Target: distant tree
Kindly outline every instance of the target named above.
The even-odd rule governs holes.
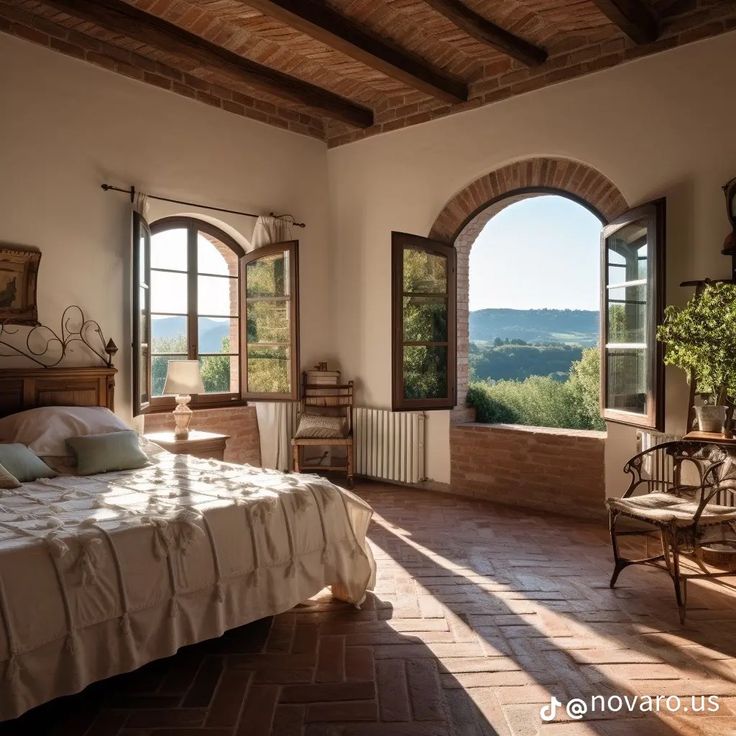
[[[207,356],[200,359],[202,379],[206,392],[230,392],[230,356],[226,354],[223,355]],[[230,341],[229,337],[223,337],[221,345],[221,353],[230,353]]]

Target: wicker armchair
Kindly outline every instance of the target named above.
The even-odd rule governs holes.
[[[736,460],[734,447],[684,440],[658,445],[631,458],[623,469],[633,477],[629,487],[621,498],[609,498],[607,502],[615,567],[610,582],[612,589],[624,567],[635,564],[651,565],[666,571],[672,577],[681,623],[685,620],[687,601],[687,581],[692,578],[712,578],[736,575],[736,571],[720,571],[709,569],[704,562],[703,551],[709,549],[736,551]],[[651,536],[652,531],[658,531],[662,553],[638,559],[629,559],[621,556],[618,540],[620,536],[637,535]],[[616,526],[620,517],[627,517],[647,525],[644,529],[620,530]],[[701,572],[682,572],[681,559],[682,554],[692,555]],[[688,484],[682,481],[689,465],[694,482]]]

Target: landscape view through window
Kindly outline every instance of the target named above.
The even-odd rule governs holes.
[[[470,380],[469,401],[476,409],[478,421],[582,429],[606,429],[599,410],[599,245],[601,222],[588,209],[566,197],[542,194],[511,204],[489,220],[471,249],[469,302],[470,312]]]

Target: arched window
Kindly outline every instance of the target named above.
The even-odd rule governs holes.
[[[162,395],[169,359],[199,359],[205,393],[193,397],[192,406],[196,408],[229,405],[241,399],[241,372],[240,347],[243,341],[240,314],[240,286],[243,250],[232,237],[211,224],[189,217],[167,217],[150,225],[150,238],[138,222],[140,235],[135,257],[134,309],[140,318],[134,324],[134,387],[135,413],[173,408],[174,398]]]

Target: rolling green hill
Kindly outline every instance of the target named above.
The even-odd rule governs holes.
[[[490,308],[470,312],[470,340],[475,343],[492,342],[497,338],[504,340],[522,340],[528,343],[561,343],[583,347],[597,346],[599,337],[599,311],[589,310],[534,309],[525,310]]]

